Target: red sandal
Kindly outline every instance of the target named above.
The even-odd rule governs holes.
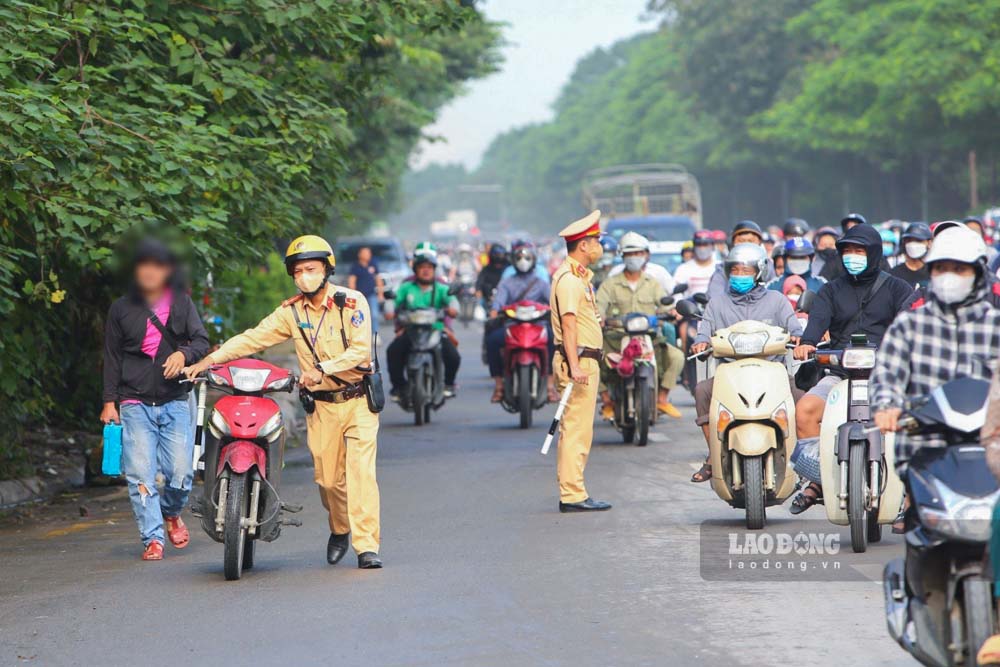
[[[181,549],[187,546],[190,540],[190,534],[183,521],[179,516],[164,518],[168,536],[172,545],[176,548]]]
[[[157,540],[153,540],[146,546],[142,556],[142,560],[149,561],[157,561],[163,559],[163,544]]]

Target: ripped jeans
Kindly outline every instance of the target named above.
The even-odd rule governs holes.
[[[144,546],[155,540],[164,543],[163,517],[179,516],[187,501],[192,486],[193,420],[189,402],[186,398],[155,406],[136,403],[122,405],[120,412],[123,429],[123,470],[126,476],[130,501]],[[162,495],[157,491],[156,478],[158,472],[163,474],[165,480]]]

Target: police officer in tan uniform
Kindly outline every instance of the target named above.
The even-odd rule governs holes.
[[[603,511],[611,508],[611,504],[590,498],[584,484],[584,473],[592,442],[594,416],[599,385],[599,371],[603,344],[601,326],[597,310],[595,294],[591,281],[593,273],[587,268],[604,254],[600,238],[600,211],[594,211],[587,216],[571,224],[559,233],[566,242],[568,256],[553,276],[550,301],[552,325],[556,346],[554,365],[557,384],[561,393],[570,381],[574,385],[560,425],[557,472],[560,494],[559,512]]]
[[[327,283],[336,266],[332,248],[323,238],[309,235],[296,238],[286,251],[285,265],[301,293],[287,300],[254,328],[235,336],[198,363],[184,370],[190,378],[214,365],[250,355],[292,338],[300,366],[302,390],[314,398],[315,410],[307,416],[308,445],[314,461],[315,478],[324,508],[328,509],[331,534],[327,546],[327,561],[335,565],[347,552],[349,540],[358,555],[358,568],[379,569],[380,521],[379,492],[376,479],[376,457],[379,417],[369,410],[362,382],[371,365],[371,316],[367,300],[359,292]]]

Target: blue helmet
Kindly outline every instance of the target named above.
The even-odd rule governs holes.
[[[814,245],[807,239],[803,237],[794,237],[787,240],[785,244],[785,254],[789,257],[812,257],[815,253]]]
[[[605,253],[617,254],[619,245],[616,239],[609,235],[605,235],[601,237],[600,242],[603,248]]]

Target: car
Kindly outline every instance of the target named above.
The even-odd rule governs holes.
[[[340,284],[346,284],[348,275],[357,258],[358,251],[363,247],[371,248],[374,261],[384,282],[386,290],[396,290],[402,281],[411,275],[411,271],[405,250],[400,242],[393,238],[348,237],[340,240],[335,247],[335,257],[338,265],[335,281]]]
[[[667,269],[672,275],[683,261],[682,252],[683,246],[683,242],[671,241],[659,241],[650,243],[650,262],[660,265]]]
[[[664,242],[682,243],[691,240],[696,229],[694,221],[689,217],[682,215],[651,215],[649,216],[625,216],[612,218],[607,223],[605,232],[618,240],[628,231],[636,232],[647,238],[651,243]]]

